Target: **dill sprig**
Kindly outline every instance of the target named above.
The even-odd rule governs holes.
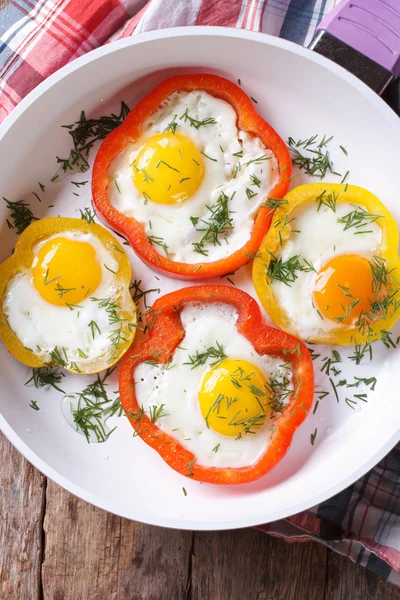
[[[59,299],[61,299],[67,294],[72,291],[76,291],[77,288],[66,288],[62,286],[59,282],[57,282],[55,288],[56,291],[59,297]]]
[[[27,385],[32,382],[37,389],[45,387],[52,387],[62,393],[66,393],[57,385],[61,383],[63,377],[65,376],[63,372],[51,367],[42,367],[38,368],[32,368],[32,376],[24,383]]]
[[[398,286],[398,283],[392,275],[393,269],[389,270],[386,265],[386,260],[378,256],[374,256],[369,262],[372,275],[372,291],[374,295],[374,299],[370,301],[370,307],[369,311],[360,313],[357,322],[357,329],[364,335],[371,332],[373,322],[378,318],[384,320],[391,318],[395,315],[400,308],[400,298],[398,297],[399,287],[392,289],[393,280]],[[381,338],[385,345],[394,345],[383,329],[381,333]]]
[[[98,374],[96,380],[90,384],[81,392],[68,396],[74,398],[78,397],[78,401],[75,409],[71,402],[71,411],[76,430],[81,432],[86,438],[89,444],[92,434],[96,437],[97,442],[105,442],[115,429],[115,427],[109,431],[106,430],[105,423],[108,418],[117,414],[121,416],[122,412],[122,408],[118,397],[113,400],[108,397],[105,387],[105,382],[114,369],[108,369],[102,379]]]
[[[334,350],[332,352],[332,357],[324,357],[322,360],[323,365],[320,370],[328,376],[330,375],[330,374],[331,369],[334,373],[336,375],[340,373],[333,365],[337,364],[341,362],[341,357],[338,351]]]
[[[17,234],[21,234],[33,221],[38,220],[33,214],[30,208],[30,205],[22,200],[12,202],[7,199],[4,196],[3,199],[6,203],[7,208],[10,210],[10,218],[13,222],[12,225],[8,219],[7,222],[9,227],[15,230]]]
[[[382,329],[380,332],[380,341],[388,348],[396,348],[397,346],[398,340],[394,341],[392,338],[393,332]]]
[[[358,400],[359,400],[366,403],[368,401],[367,398],[367,394],[354,394],[353,398],[351,399],[347,397],[345,398],[345,402],[348,406],[354,410],[355,410],[355,406],[359,405],[358,404]],[[355,401],[354,398],[358,398]]]
[[[159,294],[161,290],[158,288],[154,288],[146,290],[143,290],[141,286],[142,280],[135,279],[130,285],[129,289],[132,290],[132,301],[136,304],[143,299],[146,310],[148,307],[146,297],[147,299],[147,295],[154,292]]]
[[[96,213],[89,208],[90,207],[86,207],[82,210],[83,209],[79,209],[80,211],[81,219],[86,221],[89,224],[93,222],[94,222],[95,214]]]
[[[316,202],[318,203],[317,211],[319,211],[322,206],[326,206],[332,210],[334,212],[336,212],[336,208],[337,200],[340,194],[333,191],[327,195],[326,190],[322,190],[324,191],[316,198]]]
[[[169,414],[164,412],[165,404],[162,404],[158,407],[154,405],[150,407],[149,411],[150,415],[150,419],[152,423],[154,423],[159,419],[168,415]]]
[[[388,270],[386,266],[386,259],[376,255],[369,262],[372,274],[372,291],[375,293],[379,292],[390,285],[390,276],[394,269]]]
[[[365,385],[370,388],[371,391],[374,391],[376,386],[377,380],[375,377],[363,378],[358,377],[354,377],[354,382],[350,384],[345,383],[347,388],[354,387],[358,388],[361,384]]]
[[[261,180],[254,174],[250,174],[250,179],[251,183],[250,185],[260,188],[261,186]]]
[[[270,208],[270,209],[269,213],[273,212],[275,209],[279,208],[284,205],[288,204],[288,200],[281,198],[269,198],[262,204],[261,208]]]
[[[295,282],[298,277],[297,273],[305,270],[300,261],[300,255],[296,255],[285,261],[281,258],[279,259],[268,250],[267,250],[271,257],[271,259],[266,269],[266,273],[270,281],[279,281],[290,287]]]
[[[190,127],[195,127],[193,128],[198,129],[201,127],[216,124],[217,122],[214,118],[210,117],[208,117],[200,121],[200,120],[194,118],[189,115],[188,109],[186,109],[184,113],[179,117],[179,119],[190,123]]]
[[[192,244],[193,248],[194,251],[204,256],[208,256],[209,250],[204,248],[201,244],[197,242],[193,242]]]
[[[176,132],[176,130],[178,126],[178,123],[176,122],[177,114],[174,114],[173,119],[167,126],[164,130],[164,133],[171,131],[174,135]]]
[[[266,412],[262,409],[257,413],[250,417],[246,415],[242,416],[240,415],[245,411],[240,410],[235,414],[229,422],[229,426],[239,427],[241,430],[239,434],[236,439],[240,439],[244,435],[251,434],[255,434],[258,429],[265,423],[266,417]]]
[[[168,256],[169,252],[168,251],[168,247],[163,238],[156,236],[150,235],[152,236],[147,236],[148,239],[151,245],[156,245],[161,247],[164,251],[166,256]]]
[[[211,414],[215,413],[219,415],[221,408],[222,403],[224,403],[226,412],[228,411],[233,404],[240,400],[236,397],[229,397],[225,395],[220,393],[210,407],[205,418],[207,428],[209,428],[209,424],[208,420]]]
[[[196,351],[196,355],[188,355],[188,362],[182,363],[185,365],[189,365],[192,370],[197,367],[206,363],[208,359],[213,359],[214,362],[210,362],[210,366],[215,367],[219,365],[227,356],[224,351],[223,346],[216,340],[216,345],[209,347],[202,352]]]
[[[111,348],[114,348],[114,355],[115,355],[120,344],[127,341],[126,335],[128,330],[132,331],[132,329],[138,327],[137,323],[131,323],[127,321],[127,319],[119,315],[119,311],[121,310],[121,306],[115,302],[112,298],[101,298],[91,297],[90,301],[98,303],[99,308],[104,308],[108,315],[109,324],[111,325],[118,324],[118,327],[110,332],[107,337],[110,340]],[[94,334],[94,328],[91,333]]]
[[[197,462],[197,459],[193,459],[193,460],[188,463],[187,462],[186,468],[187,466],[188,473],[184,475],[186,475],[188,477],[193,477],[194,475],[193,469],[193,465]]]
[[[211,214],[208,220],[200,219],[196,221],[196,216],[191,219],[193,224],[196,222],[196,225],[202,224],[202,227],[196,227],[196,231],[203,233],[202,237],[198,243],[194,244],[195,251],[204,254],[204,252],[200,252],[200,250],[205,244],[222,245],[219,238],[222,234],[226,240],[226,233],[230,232],[233,228],[232,223],[231,212],[228,205],[229,201],[229,197],[223,192],[221,192],[215,204],[211,206],[205,206]]]
[[[278,234],[281,247],[283,244],[283,239],[282,234],[284,233],[284,229],[289,225],[295,221],[295,217],[293,217],[289,219],[288,214],[284,214],[283,220],[278,217],[278,219],[274,220],[273,225],[274,229],[279,227]],[[292,226],[291,231],[291,233],[300,233],[300,231],[295,229]]]
[[[348,358],[356,363],[356,365],[360,365],[362,361],[365,356],[369,357],[369,360],[372,360],[372,344],[368,339],[365,344],[355,344],[354,349],[354,354]]]
[[[73,141],[73,146],[67,158],[61,158],[57,157],[57,162],[64,173],[84,172],[89,169],[88,157],[91,149],[96,142],[105,138],[109,133],[122,124],[129,112],[128,106],[122,101],[119,114],[114,114],[88,119],[84,111],[81,112],[79,120],[69,125],[61,126],[67,130]]]
[[[272,156],[268,156],[265,152],[265,154],[259,156],[253,159],[248,160],[246,163],[243,163],[243,166],[246,167],[252,164],[258,165],[267,160],[271,160]]]
[[[366,227],[381,218],[385,218],[381,215],[370,213],[363,207],[359,206],[355,206],[355,209],[342,217],[338,218],[337,222],[345,225],[344,230],[345,231],[351,228],[358,229],[353,233],[367,233],[366,231],[362,231],[359,229]]]
[[[242,387],[245,382],[249,382],[254,378],[255,374],[254,372],[250,373],[246,373],[243,368],[239,367],[232,373],[231,382],[238,390]]]
[[[67,353],[65,348],[58,348],[57,346],[50,352],[51,364],[53,366],[58,366],[65,367],[68,363],[69,361]]]
[[[334,171],[332,162],[330,158],[329,152],[326,148],[333,138],[333,136],[328,138],[324,135],[320,141],[319,135],[314,135],[307,139],[295,141],[292,137],[289,137],[287,142],[292,158],[293,165],[294,165],[305,171],[306,175],[314,176],[323,179],[328,173],[340,175]]]
[[[270,398],[268,404],[274,413],[281,412],[285,408],[286,402],[293,390],[291,386],[291,382],[288,376],[288,370],[285,368],[281,368],[276,371],[266,383],[266,390]]]
[[[245,191],[248,199],[252,199],[253,197],[257,196],[257,192],[256,192],[250,188],[246,188]]]
[[[93,341],[95,338],[96,332],[100,335],[102,334],[98,325],[95,321],[92,320],[88,325],[90,328]]]
[[[263,162],[272,158],[273,157],[266,154],[264,154],[249,160],[242,164],[239,160],[236,164],[232,169],[231,174],[231,179],[235,179],[238,173],[241,171],[242,167],[247,167],[252,164],[259,165]],[[252,185],[260,185],[254,182],[254,178],[252,181]],[[240,152],[232,155],[235,156],[240,156]],[[259,178],[255,177],[256,181]],[[241,153],[242,155],[242,150]]]
[[[317,434],[317,427],[312,434],[310,436],[310,441],[312,446],[314,446]]]

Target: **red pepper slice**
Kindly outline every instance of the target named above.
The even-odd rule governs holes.
[[[240,87],[228,80],[218,76],[209,74],[190,74],[177,76],[166,80],[141,100],[129,114],[123,124],[108,135],[103,142],[97,154],[93,168],[92,187],[93,200],[96,208],[112,229],[121,233],[129,242],[136,253],[147,265],[156,270],[180,279],[200,279],[222,275],[235,270],[248,262],[256,252],[271,223],[272,212],[269,207],[261,208],[256,216],[250,239],[243,247],[227,257],[213,262],[202,262],[191,264],[174,261],[158,253],[149,241],[141,224],[135,218],[125,216],[112,206],[108,197],[109,178],[107,173],[111,162],[128,144],[141,138],[143,123],[156,112],[162,102],[173,93],[179,90],[189,91],[202,90],[231,104],[237,114],[239,128],[256,136],[274,153],[279,165],[279,181],[270,193],[270,197],[283,197],[288,190],[291,172],[291,158],[285,143],[276,132],[256,111],[250,99]]]
[[[203,285],[185,288],[168,294],[158,299],[153,306],[154,310],[145,317],[148,327],[148,335],[129,350],[122,360],[119,377],[119,387],[122,406],[137,434],[150,446],[155,449],[169,466],[183,475],[192,477],[196,480],[216,484],[236,484],[250,482],[263,476],[280,462],[290,447],[295,431],[304,421],[312,406],[314,390],[314,376],[311,356],[306,346],[292,336],[280,330],[265,325],[257,302],[245,292],[237,288],[223,285]],[[149,360],[153,361],[156,354],[158,363],[165,364],[170,360],[176,348],[183,340],[185,333],[180,317],[180,312],[185,305],[193,302],[226,303],[234,306],[238,312],[237,330],[249,340],[258,354],[262,355],[267,354],[282,358],[284,362],[291,362],[294,389],[289,404],[274,420],[275,427],[264,453],[258,461],[246,467],[236,468],[211,468],[197,464],[196,456],[184,447],[171,436],[164,432],[142,412],[135,394],[134,378],[135,368],[140,364]]]

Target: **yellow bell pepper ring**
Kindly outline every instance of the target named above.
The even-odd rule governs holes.
[[[0,265],[0,338],[11,354],[21,362],[31,367],[60,366],[73,373],[96,373],[110,367],[120,359],[132,343],[136,329],[136,308],[129,292],[131,269],[126,253],[114,236],[100,225],[80,219],[55,217],[35,221],[26,228],[17,241],[14,253]],[[29,294],[29,302],[24,297],[24,291]],[[20,281],[24,287],[18,292]],[[53,344],[59,337],[60,343]],[[18,293],[18,302],[14,295]]]
[[[350,184],[314,183],[296,187],[282,199],[277,199],[271,227],[265,236],[253,264],[253,283],[261,303],[276,325],[287,332],[309,342],[337,345],[349,345],[367,343],[380,339],[390,331],[400,315],[400,261],[398,253],[398,228],[391,214],[379,199],[366,189]]]

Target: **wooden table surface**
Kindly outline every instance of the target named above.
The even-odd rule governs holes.
[[[252,529],[223,532],[188,532],[164,529],[133,522],[111,515],[76,498],[39,473],[14,449],[4,437],[0,436],[1,483],[0,488],[0,600],[279,600],[400,600],[400,590],[380,579],[361,567],[315,543],[289,544]]]

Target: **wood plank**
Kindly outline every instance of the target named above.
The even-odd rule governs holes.
[[[45,536],[45,549],[42,575],[44,600],[128,600],[158,600],[162,598],[174,600],[186,599],[187,576],[192,539],[192,532],[181,532],[143,525],[114,516],[92,506],[74,497],[53,483],[49,481],[47,491],[46,512],[44,524]]]
[[[27,599],[38,600],[40,592],[40,575],[42,552],[42,525],[44,508],[46,479],[19,454],[2,434],[0,434],[0,461],[1,465],[0,506],[1,513],[0,522],[0,598],[7,599]]]
[[[384,581],[370,571],[351,562],[348,558],[331,551],[329,551],[327,562],[327,574],[325,596],[324,600],[400,600],[400,590],[396,587],[389,583]]]
[[[0,450],[2,466],[0,493],[0,548],[0,598],[39,600],[65,600],[83,598],[90,600],[158,600],[162,598],[200,600],[233,600],[247,598],[268,600],[400,600],[400,590],[347,559],[325,549],[317,544],[287,544],[255,530],[197,533],[171,531],[130,522],[108,514],[77,499],[51,482],[48,487],[45,527],[45,554],[42,574],[43,597],[41,591],[41,564],[43,545],[42,527],[45,498],[46,479],[27,462],[4,437],[0,435]]]
[[[248,529],[235,531],[196,533],[192,560],[191,579],[191,600],[217,599],[222,600],[242,600],[246,599],[269,600],[320,600],[324,598],[325,572],[327,551],[323,546],[313,543],[305,543],[289,544],[281,540],[273,538],[262,532]]]

